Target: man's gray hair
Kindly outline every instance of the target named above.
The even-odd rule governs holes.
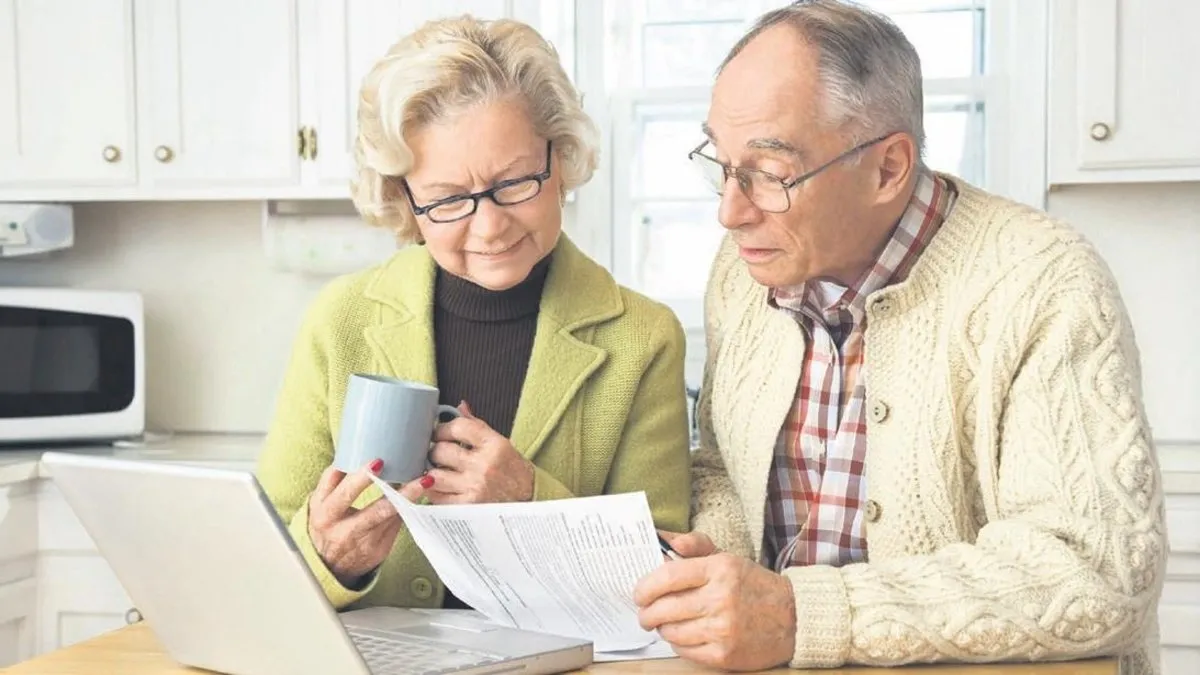
[[[823,113],[827,122],[837,127],[848,125],[856,143],[887,133],[906,132],[914,138],[920,152],[924,147],[922,74],[919,56],[909,40],[890,18],[867,8],[842,0],[799,0],[787,6],[763,14],[730,51],[718,70],[718,75],[757,35],[778,24],[787,23],[819,54],[818,70],[824,90]]]

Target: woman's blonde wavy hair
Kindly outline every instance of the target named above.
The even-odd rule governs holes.
[[[555,168],[560,173],[561,197],[591,179],[598,161],[598,133],[594,123],[583,110],[580,97],[561,66],[556,50],[534,28],[514,20],[482,20],[464,16],[431,21],[397,42],[364,78],[359,97],[357,138],[355,144],[356,170],[350,189],[357,210],[368,223],[393,230],[400,242],[421,242],[421,237],[401,180],[413,166],[414,155],[404,137],[417,129],[475,106],[513,96],[524,103],[537,134],[553,143]]]

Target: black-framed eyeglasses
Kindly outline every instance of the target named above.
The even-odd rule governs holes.
[[[788,181],[768,172],[752,168],[730,166],[700,151],[711,142],[707,140],[688,153],[688,159],[697,166],[705,180],[718,194],[722,194],[730,177],[734,177],[743,194],[762,212],[781,213],[788,211],[791,205],[790,192],[793,188],[818,175],[827,169],[859,152],[880,142],[893,135],[892,132],[857,145],[810,171]]]
[[[552,142],[547,140],[545,169],[538,173],[522,177],[502,181],[484,191],[447,197],[423,206],[417,205],[406,180],[403,181],[404,191],[416,216],[424,215],[431,221],[437,223],[449,223],[469,217],[477,211],[479,200],[487,198],[500,206],[513,206],[531,200],[539,195],[543,184],[551,176]]]

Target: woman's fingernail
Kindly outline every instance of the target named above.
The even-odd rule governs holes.
[[[378,458],[369,463],[369,470],[374,474],[379,474],[383,466],[383,460]]]
[[[422,476],[419,482],[422,488],[427,489],[433,486],[435,479],[431,475],[425,474],[427,475]]]

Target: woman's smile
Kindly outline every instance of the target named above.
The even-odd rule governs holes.
[[[528,235],[524,235],[519,239],[511,244],[504,246],[498,246],[491,250],[485,251],[467,251],[468,253],[490,261],[498,261],[506,259],[519,252],[523,245],[528,239]]]

